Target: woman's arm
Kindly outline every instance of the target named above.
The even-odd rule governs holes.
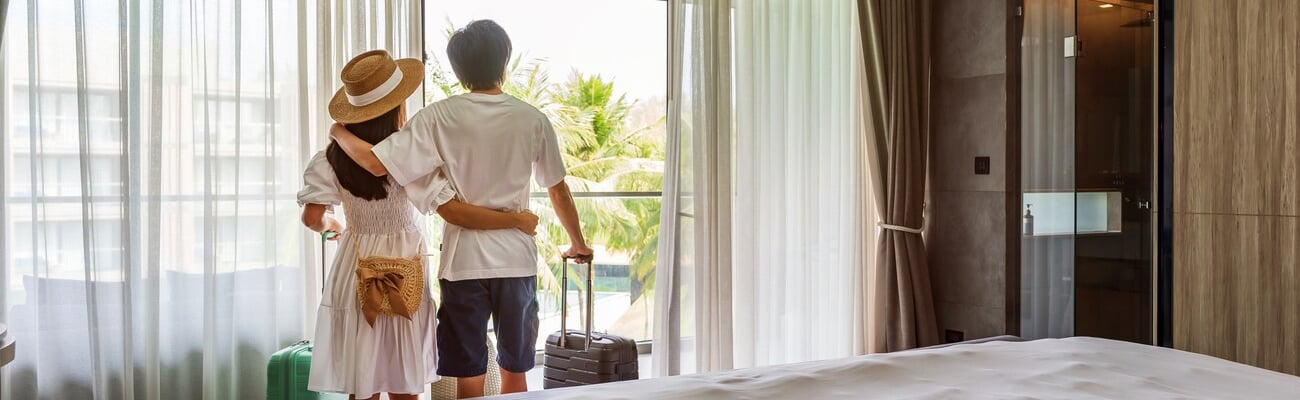
[[[303,207],[302,216],[302,221],[305,226],[316,232],[323,232],[328,231],[337,232],[341,232],[345,229],[343,225],[334,218],[327,214],[328,206],[320,204],[308,204]]]
[[[380,177],[385,176],[389,174],[388,170],[375,154],[372,150],[373,145],[357,137],[348,130],[341,124],[336,123],[331,126],[330,133],[332,139],[337,142],[347,155],[359,165],[375,176]]]
[[[472,205],[454,199],[437,207],[436,211],[446,222],[465,228],[478,230],[517,229],[529,235],[535,235],[539,217],[529,212],[509,213],[489,209]]]

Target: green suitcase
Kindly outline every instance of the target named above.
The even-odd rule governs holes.
[[[303,340],[273,354],[268,365],[267,400],[308,400],[347,399],[345,395],[327,393],[323,394],[307,390],[312,352],[312,345],[310,341]]]
[[[302,340],[273,354],[270,359],[267,372],[268,377],[266,400],[345,400],[349,397],[341,394],[327,393],[319,393],[308,390],[308,384],[312,354],[312,343],[308,340]],[[322,245],[321,264],[322,272],[321,279],[325,279],[325,241],[338,233],[326,232],[322,234]]]

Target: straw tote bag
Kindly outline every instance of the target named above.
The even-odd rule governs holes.
[[[375,318],[379,315],[399,316],[408,319],[419,309],[423,299],[425,278],[423,265],[424,245],[420,244],[418,254],[410,258],[404,257],[374,256],[362,257],[357,241],[357,294],[358,304],[369,324],[373,326]]]

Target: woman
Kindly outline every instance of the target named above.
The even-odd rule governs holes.
[[[305,185],[297,198],[303,206],[303,223],[316,232],[341,232],[339,252],[327,278],[318,316],[308,389],[319,392],[348,393],[351,399],[377,398],[379,393],[387,393],[392,400],[415,399],[436,377],[435,316],[432,298],[423,278],[430,275],[424,258],[423,237],[417,225],[417,212],[435,209],[447,222],[472,229],[519,229],[532,235],[538,218],[528,213],[504,213],[467,205],[453,199],[455,193],[440,175],[431,175],[402,188],[386,177],[375,177],[354,162],[333,142],[325,151],[317,154],[309,163],[304,176]],[[368,142],[377,143],[400,129],[405,118],[404,101],[420,84],[423,65],[415,59],[394,60],[383,50],[360,54],[346,65],[341,73],[344,84],[329,105],[331,117]],[[397,280],[369,268],[368,260],[411,260],[406,266],[424,271]],[[422,298],[413,299],[419,306],[407,304],[398,288],[417,282],[423,287]],[[342,203],[349,228],[327,213],[332,206]],[[379,309],[379,303],[392,307],[386,313]],[[417,290],[406,294],[421,297]]]

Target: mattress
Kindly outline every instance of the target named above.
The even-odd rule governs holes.
[[[991,342],[822,361],[531,392],[499,397],[505,399],[849,399],[877,398],[888,399],[1001,399],[1018,398],[1055,399],[1300,399],[1300,377],[1274,372],[1216,358],[1170,349],[1095,338],[1080,337],[1019,342]]]

